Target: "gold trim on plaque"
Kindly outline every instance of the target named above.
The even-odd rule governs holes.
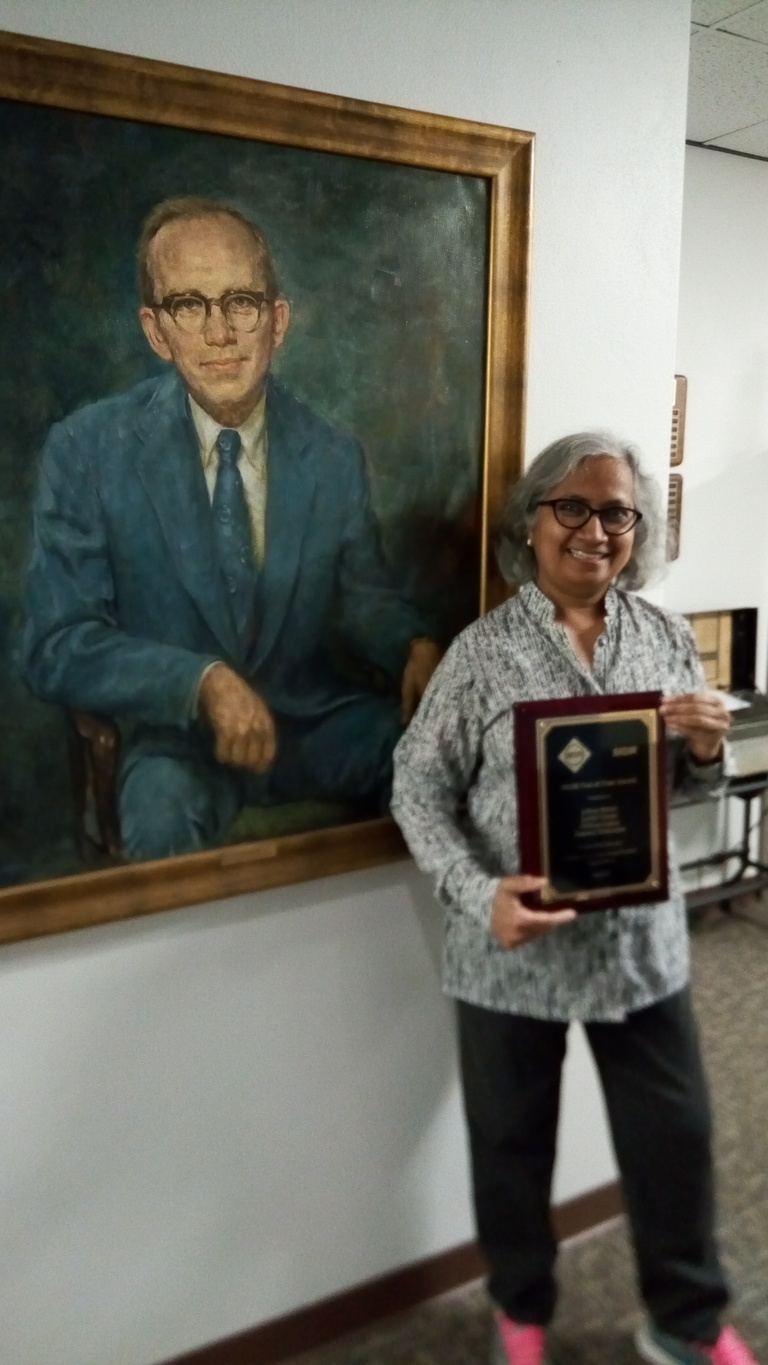
[[[539,821],[539,843],[542,877],[550,878],[549,833],[545,777],[546,767],[545,740],[552,730],[567,726],[602,723],[613,720],[638,720],[645,725],[648,732],[648,766],[651,826],[651,874],[641,882],[601,888],[595,893],[589,890],[574,892],[553,892],[546,886],[540,894],[542,903],[546,904],[564,898],[583,903],[590,900],[630,892],[652,890],[661,885],[659,823],[659,800],[657,770],[658,728],[658,711],[654,708],[643,708],[635,710],[607,711],[590,715],[575,715],[544,718],[536,721],[536,751],[538,783]]]

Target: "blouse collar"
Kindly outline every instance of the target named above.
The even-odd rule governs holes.
[[[555,623],[555,604],[540,590],[535,582],[532,580],[522,585],[518,594],[529,614],[538,622],[543,625],[551,625]],[[618,609],[619,601],[619,593],[612,584],[607,590],[605,598],[606,614],[606,626],[610,625],[614,618]]]

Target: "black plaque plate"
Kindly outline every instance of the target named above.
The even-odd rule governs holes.
[[[572,904],[579,912],[667,899],[667,813],[663,721],[658,711],[660,692],[521,702],[514,706],[521,865],[523,872],[548,878],[545,890],[525,899],[527,903],[553,908]]]

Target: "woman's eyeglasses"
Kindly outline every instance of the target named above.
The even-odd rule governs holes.
[[[558,523],[566,529],[578,529],[586,525],[593,515],[598,518],[605,533],[611,535],[621,535],[630,531],[642,518],[642,514],[636,509],[617,504],[598,509],[579,499],[559,498],[539,501],[536,506],[551,506]]]

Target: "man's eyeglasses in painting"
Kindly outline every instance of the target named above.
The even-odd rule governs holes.
[[[154,306],[168,313],[178,328],[187,333],[200,333],[204,328],[214,306],[219,306],[227,326],[236,331],[250,332],[255,331],[262,319],[266,306],[270,301],[264,293],[244,290],[230,290],[216,298],[207,297],[195,291],[182,294],[172,294],[166,296]]]
[[[642,514],[636,509],[617,504],[598,509],[579,499],[560,499],[541,500],[535,506],[551,506],[558,523],[566,529],[578,529],[586,525],[593,515],[598,518],[605,533],[611,535],[622,535],[630,531],[642,518]]]

